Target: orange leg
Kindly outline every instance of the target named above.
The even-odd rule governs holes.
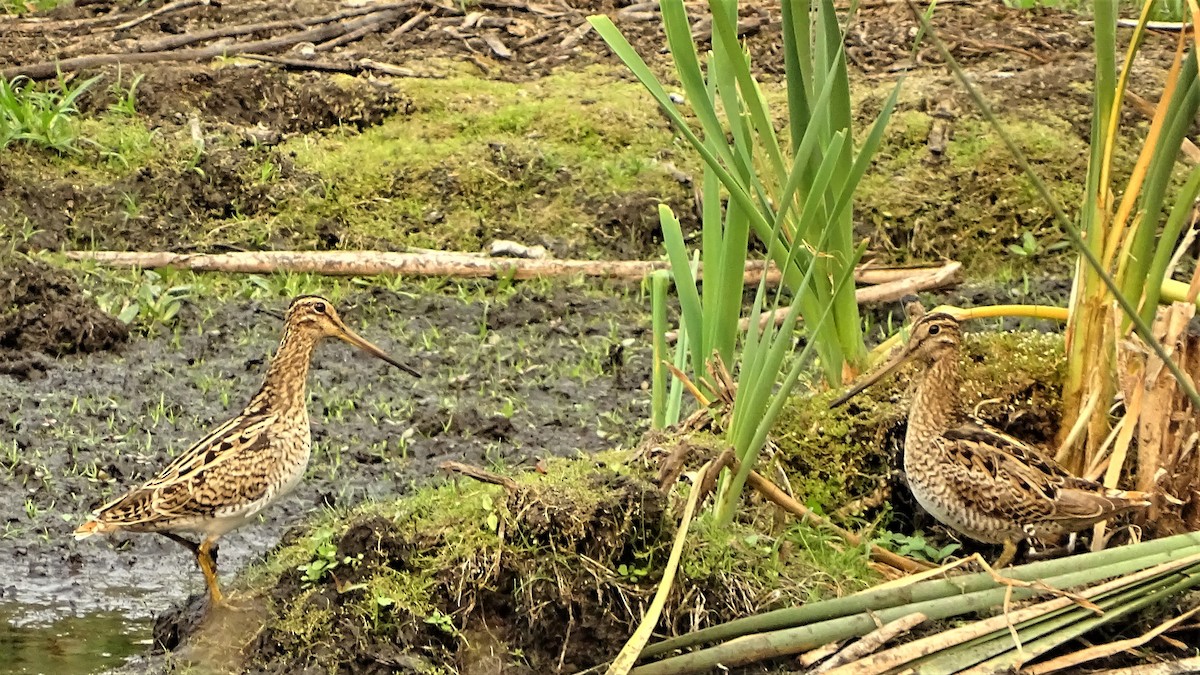
[[[216,541],[211,538],[205,538],[196,550],[197,562],[204,575],[210,598],[210,606],[223,605],[223,597],[219,587],[219,581],[213,551]]]

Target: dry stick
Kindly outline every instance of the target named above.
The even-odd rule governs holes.
[[[211,0],[177,0],[150,12],[115,26],[111,29],[115,32],[126,30],[156,17],[172,12],[197,6],[206,6],[211,4]]]
[[[254,54],[246,54],[242,57],[251,60],[280,65],[289,69],[357,74],[367,69],[363,66],[353,62],[338,63],[326,61],[319,61]]]
[[[446,77],[444,74],[436,73],[422,73],[403,67],[370,59],[360,59],[357,64],[365,70],[369,70],[392,76],[401,77],[438,79]]]
[[[1144,645],[1160,635],[1186,620],[1200,611],[1200,607],[1196,607],[1174,618],[1167,621],[1138,637],[1088,647],[1050,660],[1043,663],[1022,667],[1021,672],[1030,675],[1044,675],[1068,668],[1072,668],[1088,661],[1111,656],[1124,651],[1131,651]]]
[[[316,17],[219,27],[210,30],[192,33],[186,33],[153,40],[135,43],[130,52],[153,52],[170,50],[196,43],[223,37],[233,37],[273,30],[304,27],[336,22],[345,19],[395,9],[402,9],[420,4],[417,0],[407,0],[400,2],[383,3],[350,9]]]
[[[71,251],[65,253],[69,259],[92,261],[106,266],[122,268],[158,268],[171,266],[196,271],[267,274],[277,272],[313,273],[334,276],[366,276],[388,274],[461,277],[509,277],[517,279],[575,275],[630,279],[639,279],[654,271],[669,269],[669,263],[662,261],[606,261],[494,258],[475,253],[431,251],[423,250],[418,252],[345,251],[272,251],[213,254],[191,254],[164,252]],[[758,283],[766,267],[768,281],[778,282],[778,270],[759,261],[749,261],[744,276],[745,283]],[[896,271],[867,267],[855,271],[855,280],[861,283],[871,283],[894,275]],[[904,275],[918,276],[959,264],[953,262],[938,268],[914,268],[903,270]]]
[[[1196,656],[1169,662],[1147,664],[1136,666],[1099,671],[1092,671],[1091,675],[1180,675],[1200,672],[1200,656]]]
[[[123,53],[92,55],[11,67],[3,70],[3,76],[9,79],[23,75],[32,79],[40,79],[54,76],[58,72],[68,72],[106,65],[171,61],[202,61],[219,57],[247,53],[259,53],[272,52],[302,42],[320,42],[356,29],[363,25],[374,21],[374,17],[368,16],[345,24],[328,25],[264,40],[228,44],[201,48],[161,52]]]
[[[129,18],[134,15],[114,12],[100,16],[66,20],[26,19],[0,23],[3,33],[47,33],[84,27],[99,26],[104,24]]]
[[[318,52],[327,51],[337,47],[360,39],[368,34],[379,30],[380,24],[388,23],[400,17],[400,10],[391,10],[372,15],[372,21],[348,33],[316,45],[314,49]]]
[[[289,58],[255,54],[243,54],[242,58],[279,65],[289,69],[358,74],[368,70],[390,76],[414,78],[428,78],[433,79],[446,77],[442,74],[430,73],[419,73],[410,69],[370,59],[361,59],[357,61],[345,62],[316,61],[312,60]]]
[[[392,45],[401,36],[408,32],[430,17],[434,13],[430,11],[421,11],[416,14],[403,23],[389,34],[383,41],[384,45]]]
[[[810,671],[815,674],[823,672],[860,659],[877,651],[884,645],[901,635],[908,633],[914,628],[927,620],[927,615],[918,612],[905,616],[883,625],[842,650],[828,660]]]
[[[482,468],[455,461],[447,460],[440,465],[441,469],[466,476],[481,482],[502,486],[510,493],[519,492],[519,485],[512,478],[489,471]]]

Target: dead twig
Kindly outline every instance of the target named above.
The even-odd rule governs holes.
[[[275,52],[302,42],[321,42],[356,30],[362,26],[375,23],[377,18],[369,15],[351,22],[328,25],[263,40],[227,44],[201,48],[153,52],[100,54],[10,67],[1,72],[8,80],[21,75],[34,79],[41,79],[53,76],[60,72],[69,72],[106,65],[174,61],[203,61],[224,56]]]
[[[69,31],[81,28],[97,28],[109,23],[130,19],[136,16],[129,13],[123,13],[115,10],[105,15],[77,19],[63,20],[52,20],[40,18],[28,18],[16,20],[7,20],[0,24],[3,33],[52,33],[62,31]]]
[[[412,16],[389,34],[383,41],[384,45],[389,46],[395,43],[398,38],[415,28],[431,16],[434,13],[430,11],[421,11]]]
[[[1164,622],[1139,637],[1116,641],[1105,644],[1096,645],[1055,658],[1048,661],[1023,668],[1022,672],[1031,675],[1044,675],[1068,668],[1072,668],[1089,661],[1114,655],[1124,651],[1131,651],[1140,647],[1191,617],[1200,611],[1200,607],[1196,607],[1174,618]]]
[[[334,62],[281,57],[257,54],[246,54],[241,57],[252,60],[279,65],[289,69],[356,74],[366,70],[360,64],[351,62],[340,63]]]
[[[318,52],[328,51],[335,48],[358,40],[371,33],[378,31],[381,25],[391,22],[399,18],[401,13],[397,10],[391,10],[372,15],[372,20],[354,30],[316,45],[314,50]]]
[[[519,491],[519,486],[512,478],[491,472],[482,468],[455,461],[445,461],[439,466],[444,470],[454,473],[460,474],[481,482],[502,486],[510,493],[515,493]]]
[[[860,659],[878,651],[881,647],[899,636],[908,633],[914,628],[927,620],[927,616],[921,613],[913,613],[885,624],[846,647],[826,661],[812,670],[814,674],[823,672]]]
[[[150,12],[120,24],[112,28],[113,32],[118,32],[129,29],[154,18],[165,14],[197,6],[207,6],[212,4],[212,0],[177,0]]]
[[[304,18],[228,26],[223,26],[209,30],[170,36],[153,40],[141,41],[134,44],[129,52],[151,52],[168,51],[192,44],[224,37],[236,37],[275,30],[300,28],[326,24],[361,16],[391,10],[405,9],[420,4],[420,0],[406,0],[399,2],[383,3],[354,8],[316,17]]]
[[[787,511],[819,527],[826,527],[834,531],[853,546],[861,546],[864,540],[858,535],[834,524],[813,512],[798,502],[773,483],[755,471],[751,471],[746,482],[766,498]],[[909,573],[914,573],[929,570],[933,566],[894,553],[874,544],[869,544],[871,558]],[[737,471],[737,461],[734,459],[732,470]]]

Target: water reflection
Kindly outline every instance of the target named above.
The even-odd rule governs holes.
[[[120,665],[129,656],[144,651],[149,643],[151,624],[150,620],[134,620],[116,612],[103,612],[74,617],[62,617],[48,623],[28,620],[30,607],[0,604],[0,675],[85,675]]]

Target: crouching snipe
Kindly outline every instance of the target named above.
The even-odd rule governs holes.
[[[910,360],[923,365],[912,399],[904,448],[903,466],[911,492],[923,508],[938,520],[962,534],[985,543],[1004,544],[1005,549],[996,567],[1009,563],[1018,542],[1028,539],[1050,541],[1123,513],[1150,507],[1149,493],[1108,489],[1100,483],[1073,475],[1031,447],[981,424],[962,420],[959,397],[961,332],[957,319],[941,312],[927,313],[914,297],[904,308],[912,323],[908,341],[888,363],[864,378],[831,404],[837,407]]]
[[[74,531],[78,540],[96,534],[124,531],[161,534],[191,549],[204,576],[212,605],[222,603],[213,549],[219,537],[244,524],[298,484],[310,458],[311,438],[306,403],[306,381],[313,350],[324,338],[337,337],[417,377],[417,373],[394,359],[347,327],[328,300],[315,296],[301,296],[293,300],[286,315],[282,339],[260,389],[237,417],[223,424],[182,454],[152,479],[96,510],[88,521]],[[196,534],[198,543],[181,535]]]

